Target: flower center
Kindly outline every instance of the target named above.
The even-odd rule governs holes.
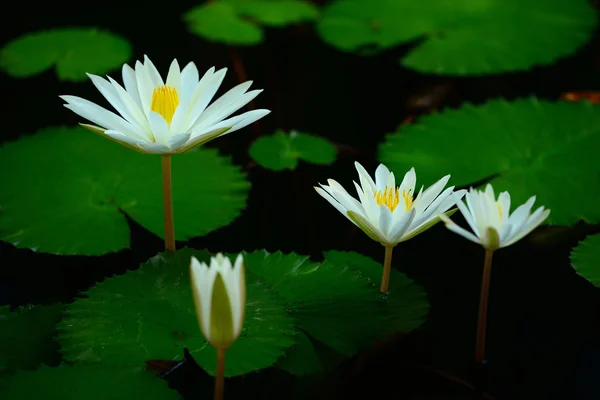
[[[385,205],[393,212],[400,202],[402,199],[405,207],[405,211],[409,211],[411,207],[413,202],[413,198],[410,190],[403,190],[400,195],[399,188],[394,189],[386,186],[385,190],[383,192],[379,190],[374,193],[374,197],[378,206]]]
[[[163,85],[154,89],[152,97],[151,110],[161,115],[169,125],[170,124],[176,109],[179,104],[179,98],[176,89],[167,85]]]

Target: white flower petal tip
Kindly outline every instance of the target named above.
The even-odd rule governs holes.
[[[199,262],[195,257],[191,258],[190,270],[193,298],[200,328],[207,341],[214,347],[220,349],[227,349],[239,337],[244,323],[246,299],[245,270],[243,257],[240,253],[232,264],[229,258],[219,253],[211,259],[209,265],[204,262]]]
[[[377,167],[374,180],[359,162],[354,163],[358,173],[360,184],[354,183],[358,195],[358,199],[351,196],[339,183],[332,179],[327,180],[327,184],[314,188],[317,192],[372,239],[386,246],[394,246],[415,236],[425,231],[439,221],[438,213],[444,213],[456,203],[460,197],[461,193],[453,191],[453,186],[443,190],[450,176],[444,177],[421,193],[415,195],[416,173],[413,167],[405,175],[401,183],[397,187],[394,174],[385,165],[381,164]]]
[[[216,71],[213,66],[200,78],[195,63],[189,62],[182,71],[176,58],[171,63],[166,76],[161,75],[148,56],[144,55],[143,62],[136,61],[134,69],[125,63],[122,68],[123,86],[109,76],[108,79],[88,73],[88,77],[114,110],[112,111],[82,98],[69,95],[58,96],[65,102],[64,106],[92,124],[81,124],[96,133],[114,132],[120,135],[104,136],[131,149],[144,153],[157,154],[177,154],[189,151],[221,135],[239,130],[269,114],[270,110],[253,110],[234,117],[230,117],[258,95],[263,89],[247,92],[253,81],[245,82],[235,87],[213,102],[213,99],[225,76],[226,68]]]
[[[541,206],[532,213],[531,209],[537,197],[533,196],[510,213],[510,194],[506,191],[499,194],[497,199],[492,184],[487,184],[484,190],[479,190],[472,188],[465,194],[465,202],[459,199],[456,203],[471,230],[471,232],[459,226],[446,216],[439,215],[448,229],[472,241],[481,245],[485,248],[493,251],[513,244],[526,236],[546,220],[551,211]]]

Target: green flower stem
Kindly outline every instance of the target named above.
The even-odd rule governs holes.
[[[485,337],[486,331],[487,309],[491,272],[493,250],[487,249],[485,251],[485,257],[480,298],[478,320],[476,342],[476,352],[475,361],[479,364],[483,364],[485,357]]]
[[[223,400],[224,386],[224,380],[225,358],[225,354],[226,348],[217,348],[217,360],[215,380],[214,400]]]
[[[388,290],[390,276],[391,268],[392,255],[394,246],[385,245],[385,256],[383,269],[383,273],[381,282],[380,291],[382,294],[386,294]]]
[[[171,167],[171,155],[162,155],[162,178],[163,200],[164,230],[165,250],[176,251],[174,225],[173,205],[172,196]]]

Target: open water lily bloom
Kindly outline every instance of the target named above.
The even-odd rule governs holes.
[[[209,105],[220,86],[226,74],[226,68],[215,71],[214,67],[209,69],[200,79],[197,67],[191,62],[181,70],[176,59],[171,63],[165,82],[149,58],[145,55],[144,63],[136,62],[135,69],[126,64],[122,68],[123,86],[111,78],[105,79],[96,75],[88,74],[94,85],[118,113],[117,114],[83,98],[67,95],[59,96],[66,102],[64,106],[96,125],[81,124],[85,127],[125,146],[143,153],[160,154],[170,154],[183,153],[226,133],[230,133],[245,127],[271,112],[265,109],[252,110],[230,118],[230,116],[255,98],[263,90],[254,90],[247,92],[253,82],[247,81],[236,86]]]
[[[360,185],[354,182],[358,196],[358,200],[351,196],[339,183],[332,179],[327,180],[329,185],[322,185],[315,187],[316,191],[369,236],[385,246],[394,246],[400,242],[405,241],[428,229],[440,220],[439,214],[448,211],[465,194],[465,190],[454,191],[454,186],[444,189],[451,175],[445,176],[425,190],[421,189],[415,198],[416,173],[413,167],[407,172],[399,186],[396,186],[396,181],[393,173],[381,163],[375,171],[375,182],[359,162],[354,162],[359,175]]]
[[[200,328],[206,339],[217,349],[227,349],[240,335],[243,325],[245,313],[246,297],[245,275],[242,254],[238,255],[233,265],[228,257],[219,253],[210,259],[210,266],[192,256],[190,265],[193,296]]]
[[[458,207],[471,229],[472,233],[459,226],[444,214],[440,216],[446,224],[447,228],[472,241],[481,244],[485,249],[494,250],[511,245],[529,234],[549,216],[550,211],[541,206],[531,213],[536,197],[532,196],[529,200],[510,213],[511,198],[508,192],[501,192],[496,200],[492,185],[488,184],[483,192],[472,188],[465,196],[466,205],[461,201],[457,202]]]

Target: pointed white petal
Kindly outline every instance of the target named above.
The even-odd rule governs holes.
[[[377,190],[384,191],[389,182],[390,175],[390,171],[389,170],[384,164],[380,164],[377,168],[375,172],[375,183]],[[390,189],[395,190],[395,186]]]
[[[124,64],[122,68],[122,73],[123,81],[125,89],[139,108],[141,109],[143,108],[139,93],[138,88],[135,72],[128,64]]]
[[[244,94],[236,93],[230,94],[231,91],[222,96],[204,110],[194,125],[194,129],[201,129],[215,124],[234,113],[254,99],[262,90],[254,90]]]
[[[395,220],[388,236],[390,243],[396,244],[402,240],[402,236],[408,231],[415,216],[415,210],[411,209],[406,213],[402,215],[403,216],[396,221]]]
[[[359,178],[361,185],[362,188],[365,189],[369,187],[373,193],[377,190],[377,186],[373,180],[361,164],[356,161],[355,162],[355,166],[359,175]]]
[[[167,141],[167,146],[172,149],[176,150],[182,146],[189,140],[190,136],[190,135],[185,133],[183,134],[179,134],[170,136]]]
[[[154,87],[156,87],[164,85],[164,82],[160,74],[157,69],[151,61],[147,55],[144,55],[144,64],[143,64],[148,73],[149,77],[150,77],[153,83]]]
[[[180,100],[185,99],[183,98],[190,100],[191,105],[191,97],[199,81],[199,74],[198,70],[196,66],[193,62],[189,62],[184,68],[181,72],[181,85]],[[212,69],[214,72],[214,67]]]
[[[167,123],[163,117],[159,114],[151,110],[149,114],[149,119],[150,127],[154,135],[156,143],[162,144],[166,144],[169,137],[169,127]]]
[[[171,64],[168,73],[167,77],[166,84],[167,85],[175,89],[179,97],[180,96],[182,87],[181,84],[181,74],[179,65],[176,59],[174,59]]]

